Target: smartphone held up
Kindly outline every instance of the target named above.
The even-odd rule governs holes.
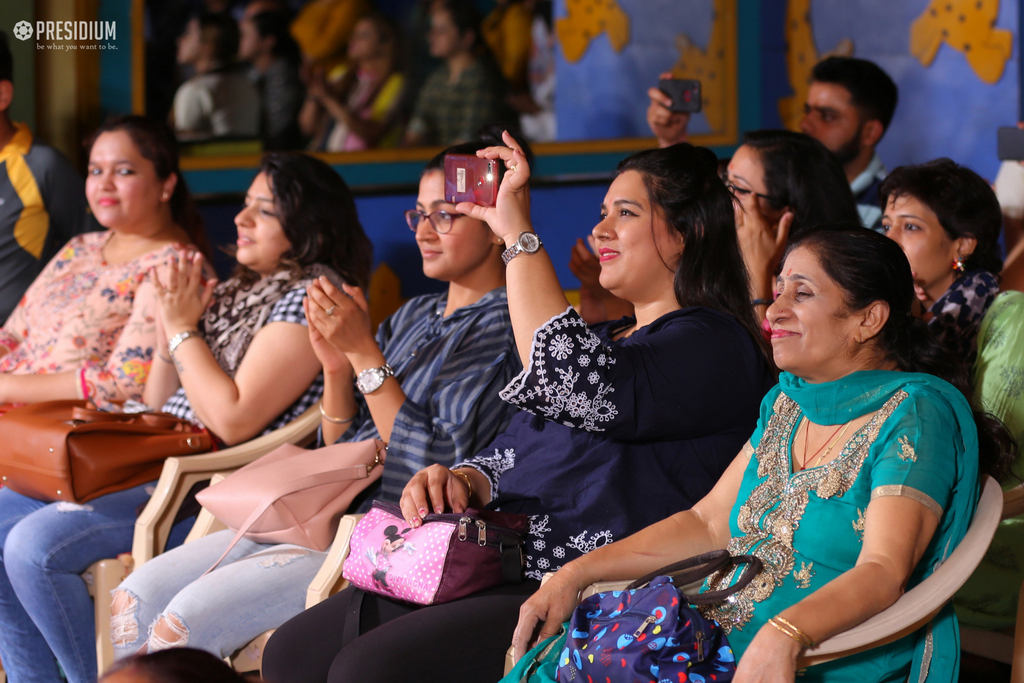
[[[474,155],[447,154],[444,161],[445,181],[445,200],[450,203],[469,202],[482,206],[495,207],[500,179],[499,165],[497,160],[479,158]]]

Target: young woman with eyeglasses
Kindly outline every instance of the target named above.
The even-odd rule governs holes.
[[[750,276],[751,294],[758,317],[762,320],[773,298],[777,270],[788,242],[810,228],[825,224],[861,224],[855,201],[840,163],[824,145],[807,135],[784,130],[762,130],[748,133],[728,164],[725,181],[734,198],[736,227],[740,248]]]
[[[328,282],[317,282],[309,288],[306,306],[314,349],[323,366],[325,379],[322,429],[324,443],[380,438],[389,445],[380,488],[371,490],[369,497],[398,502],[406,483],[416,472],[434,463],[450,467],[473,455],[507,425],[516,409],[503,402],[497,394],[521,369],[510,322],[505,289],[505,267],[500,257],[505,247],[485,223],[456,212],[454,205],[444,200],[444,157],[446,153],[474,154],[495,141],[486,139],[450,147],[428,163],[420,180],[416,208],[405,212],[406,222],[414,233],[426,277],[448,282],[447,292],[413,298],[382,323],[374,337],[363,292],[351,286],[339,291]]]

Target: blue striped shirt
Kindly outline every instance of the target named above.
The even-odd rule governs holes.
[[[372,496],[397,503],[406,484],[416,472],[436,462],[450,468],[473,455],[505,429],[516,409],[500,399],[498,392],[522,370],[513,335],[504,287],[491,291],[475,303],[458,309],[444,318],[447,294],[420,296],[409,301],[381,324],[375,338],[407,397],[394,421],[380,488]],[[355,391],[359,410],[352,425],[339,441],[372,439],[379,436],[363,397]]]

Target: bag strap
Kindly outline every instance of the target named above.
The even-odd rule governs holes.
[[[367,478],[372,470],[373,465],[367,464],[362,464],[328,472],[306,476],[292,482],[284,488],[267,494],[256,506],[245,521],[241,524],[234,537],[219,559],[208,569],[204,572],[203,576],[215,569],[225,558],[230,551],[267,510],[274,502],[290,494],[324,485]]]
[[[735,566],[746,563],[747,567],[736,583],[721,590],[711,591],[686,597],[691,604],[698,605],[712,604],[722,601],[746,588],[763,569],[763,564],[759,557],[752,555],[740,555],[729,558],[728,564]]]
[[[634,581],[627,586],[626,590],[633,590],[645,586],[656,577],[664,575],[674,575],[674,584],[683,586],[705,578],[729,565],[731,559],[728,551],[724,549],[718,549],[665,566]]]

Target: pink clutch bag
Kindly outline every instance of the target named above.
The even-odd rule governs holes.
[[[424,605],[445,603],[505,583],[522,582],[523,557],[522,548],[528,528],[527,516],[490,511],[467,510],[464,514],[428,514],[419,528],[412,528],[402,517],[399,506],[375,500],[371,509],[357,524],[351,537],[349,553],[343,567],[343,577],[363,590],[407,602]]]

